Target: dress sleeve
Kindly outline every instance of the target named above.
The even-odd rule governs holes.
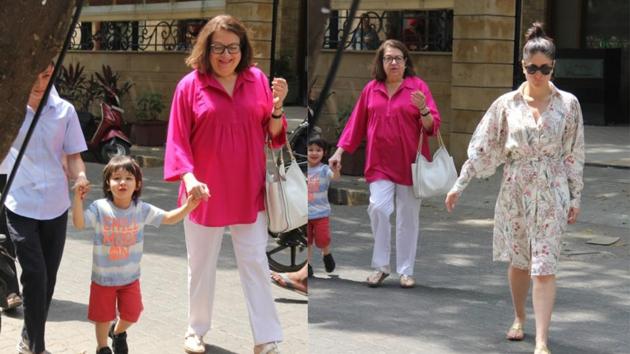
[[[583,188],[583,170],[585,159],[585,152],[584,137],[583,120],[581,108],[578,101],[575,97],[570,105],[564,130],[562,140],[562,155],[563,163],[565,167],[568,181],[570,196],[570,207],[580,208],[581,193]]]
[[[368,98],[371,92],[371,85],[368,84],[363,90],[347,122],[339,140],[337,146],[352,154],[357,148],[361,142],[366,136],[367,132],[368,110]]]
[[[68,117],[65,134],[63,146],[64,153],[69,155],[79,153],[83,151],[87,150],[86,141],[81,128],[77,113],[73,106],[68,109]]]
[[[433,119],[433,129],[429,132],[422,129],[428,136],[432,136],[436,134],[441,125],[441,117],[434,99],[430,90],[427,84],[423,82],[421,86],[421,90],[424,95],[427,108],[428,108]]]
[[[266,111],[267,115],[263,119],[263,129],[267,135],[269,131],[269,124],[272,118],[271,116],[273,109],[273,96],[269,83],[268,78],[261,72],[259,79],[261,82],[263,90],[267,103],[268,107]],[[279,148],[283,146],[286,142],[287,136],[287,125],[286,114],[283,112],[281,120],[282,120],[282,130],[275,136],[271,137],[271,142],[272,148]]]
[[[180,82],[175,91],[172,103],[170,115],[165,153],[164,172],[164,178],[168,181],[177,181],[183,174],[194,171],[194,162],[191,144],[191,140],[194,124],[193,102],[191,101],[194,96],[195,92],[190,92],[194,84],[191,82],[187,85],[183,85],[184,82]]]
[[[473,177],[482,178],[486,178],[494,174],[497,167],[501,165],[505,160],[504,149],[507,137],[507,126],[501,105],[499,100],[496,100],[484,115],[474,132],[468,147],[468,160],[463,164],[460,175],[455,184],[452,188],[450,192],[462,192]]]
[[[83,213],[84,217],[84,225],[87,227],[91,228],[95,228],[97,224],[98,215],[99,215],[97,201],[93,201]]]

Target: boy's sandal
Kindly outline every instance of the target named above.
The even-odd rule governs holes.
[[[308,296],[308,292],[307,287],[303,284],[299,282],[295,282],[289,278],[288,273],[281,273],[271,272],[271,281],[276,285],[287,290],[292,291],[304,296]]]
[[[525,335],[523,325],[520,323],[514,323],[510,328],[506,334],[506,338],[511,341],[521,341],[524,339]]]
[[[546,346],[542,346],[540,347],[536,347],[534,353],[535,354],[551,354],[551,352]]]
[[[368,286],[371,287],[376,287],[380,286],[389,275],[389,273],[386,273],[382,271],[376,271],[368,277],[366,281]]]

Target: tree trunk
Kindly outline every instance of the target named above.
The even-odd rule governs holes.
[[[60,51],[70,24],[76,0],[65,1],[27,0],[0,0],[0,26],[3,32],[0,36],[0,127],[0,161],[4,159],[19,130],[24,118],[27,101],[30,90],[37,76]]]

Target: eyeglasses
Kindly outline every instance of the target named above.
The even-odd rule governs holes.
[[[228,54],[235,54],[239,53],[241,49],[239,43],[233,43],[226,46],[221,44],[214,43],[210,45],[210,46],[212,53],[220,55],[224,53],[227,49]]]
[[[548,66],[550,65],[545,64],[539,67],[539,66],[532,64],[525,66],[526,72],[531,75],[535,74],[538,70],[543,75],[549,75],[553,69],[553,66]]]
[[[403,56],[384,56],[382,61],[388,64],[392,63],[395,61],[398,63],[403,63],[405,59]]]

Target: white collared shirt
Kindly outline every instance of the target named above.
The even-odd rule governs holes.
[[[75,109],[70,103],[60,98],[55,88],[53,87],[29,142],[6,200],[5,206],[14,213],[26,217],[39,220],[47,220],[55,218],[63,214],[70,206],[68,182],[62,166],[62,156],[79,153],[87,149],[86,144]],[[34,116],[35,112],[31,107],[27,107],[26,116],[18,134],[8,154],[0,166],[0,173],[6,174],[10,173]]]

